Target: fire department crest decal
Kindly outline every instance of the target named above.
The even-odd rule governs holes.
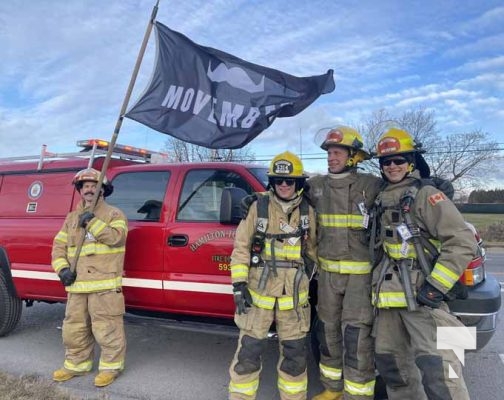
[[[293,170],[293,166],[291,162],[287,160],[279,160],[274,163],[274,171],[272,171],[276,174],[292,174]]]
[[[396,152],[400,150],[400,145],[399,141],[395,138],[391,137],[384,137],[378,144],[378,153],[384,155],[391,153]]]
[[[43,190],[43,186],[42,182],[38,181],[36,181],[32,183],[28,189],[28,196],[31,200],[35,200],[39,198],[42,194]]]
[[[327,141],[333,143],[338,143],[342,142],[343,138],[343,134],[340,130],[336,129],[330,131],[327,138]]]

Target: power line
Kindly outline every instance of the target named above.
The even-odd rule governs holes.
[[[478,149],[452,150],[450,151],[428,151],[427,154],[450,154],[471,153],[486,152],[490,149],[485,149],[480,148]],[[327,153],[317,152],[319,153],[304,153],[301,158],[305,160],[318,160],[327,158]],[[256,161],[268,161],[272,158],[276,156],[276,155],[256,155]],[[504,151],[504,146],[496,149],[491,149],[493,151]],[[502,158],[504,156],[498,156],[498,158]]]

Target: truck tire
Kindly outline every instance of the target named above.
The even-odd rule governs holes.
[[[16,326],[22,314],[22,300],[11,295],[8,289],[6,279],[3,273],[0,270],[0,337],[4,336],[11,332]]]

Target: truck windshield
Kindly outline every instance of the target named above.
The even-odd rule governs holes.
[[[266,190],[268,183],[267,168],[264,168],[256,167],[254,168],[249,168],[249,170],[263,185]]]

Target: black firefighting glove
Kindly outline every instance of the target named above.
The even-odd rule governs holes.
[[[58,275],[60,279],[64,286],[68,286],[72,285],[75,281],[77,276],[76,273],[71,271],[70,268],[66,267],[59,271]]]
[[[87,211],[85,212],[79,216],[79,226],[83,228],[86,228],[88,223],[95,217],[94,213],[90,212],[91,211]]]
[[[447,301],[452,301],[456,299],[467,299],[468,295],[469,295],[468,290],[468,288],[464,284],[459,281],[457,281],[453,286],[445,295],[444,300]]]
[[[417,294],[417,300],[419,304],[428,306],[432,308],[439,308],[441,303],[444,298],[444,294],[437,289],[426,280],[423,285],[420,289]]]
[[[253,303],[251,294],[247,286],[247,282],[237,282],[233,284],[233,290],[234,300],[236,308],[236,313],[240,315],[243,313],[247,313],[247,308],[252,306]]]

